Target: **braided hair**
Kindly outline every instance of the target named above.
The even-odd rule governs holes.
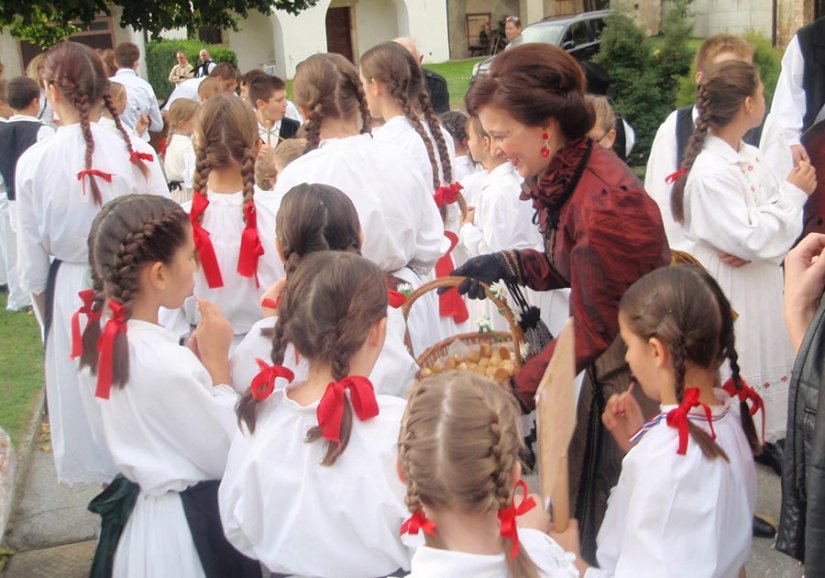
[[[144,267],[156,262],[171,264],[177,251],[187,242],[189,227],[188,216],[179,205],[170,199],[151,195],[127,195],[106,205],[94,223],[89,237],[90,259],[93,274],[96,305],[101,308],[104,299],[110,299],[123,306],[127,320],[131,318],[134,301],[139,292],[138,278]],[[114,363],[112,386],[123,387],[129,378],[129,359],[127,333],[118,333],[114,347]],[[89,343],[93,337],[84,334],[84,356],[91,351],[96,351],[96,343]],[[87,361],[87,365],[96,373],[97,363]]]
[[[142,160],[135,156],[130,137],[125,130],[109,93],[109,83],[100,56],[92,49],[82,44],[66,41],[55,46],[48,51],[44,60],[43,81],[48,85],[54,86],[74,109],[78,112],[82,134],[86,145],[84,162],[86,170],[91,170],[95,146],[91,125],[90,115],[102,101],[123,137],[131,161],[137,165],[146,178],[149,174],[149,169]],[[102,205],[102,198],[100,188],[94,175],[88,175],[93,198],[96,204]]]
[[[293,83],[293,94],[297,105],[309,111],[303,127],[307,141],[305,152],[313,150],[319,146],[321,129],[324,119],[350,120],[358,117],[361,134],[369,133],[370,118],[365,95],[356,69],[350,61],[337,53],[311,55],[298,66]]]
[[[511,506],[513,498],[513,475],[517,467],[522,440],[516,423],[520,412],[514,398],[489,379],[466,372],[448,372],[422,381],[410,393],[399,436],[398,457],[407,490],[405,502],[410,512],[415,513],[423,507],[478,513],[497,511]],[[538,569],[522,547],[515,558],[507,557],[511,577],[538,577]],[[443,547],[436,532],[435,536],[424,535],[427,542],[435,547]],[[505,538],[504,548],[508,551],[513,545]]]
[[[684,193],[688,175],[696,159],[702,151],[705,139],[709,131],[720,129],[733,121],[747,98],[756,95],[760,80],[757,69],[751,64],[736,60],[727,60],[709,67],[704,73],[697,89],[696,106],[699,114],[694,129],[688,142],[680,169],[684,171],[675,183],[671,193],[671,209],[674,219],[681,224],[685,222],[684,205]]]

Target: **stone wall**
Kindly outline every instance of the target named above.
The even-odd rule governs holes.
[[[501,19],[512,15],[521,17],[518,0],[505,0],[501,1],[485,0],[447,0],[450,47],[450,59],[468,58],[470,54],[467,33],[467,14],[484,14],[489,13],[491,17],[491,27],[495,29]]]

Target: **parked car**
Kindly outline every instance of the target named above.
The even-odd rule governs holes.
[[[527,26],[522,31],[521,40],[514,41],[513,45],[528,43],[540,43],[551,44],[562,48],[581,61],[589,60],[599,51],[602,33],[605,26],[605,18],[610,14],[610,10],[602,10],[573,15],[548,17],[540,21]],[[488,73],[495,55],[483,61],[476,64],[473,70],[473,76]]]

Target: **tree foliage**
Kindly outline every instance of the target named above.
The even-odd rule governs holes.
[[[99,13],[110,15],[113,6],[122,8],[121,25],[148,31],[156,39],[163,30],[184,27],[191,29],[208,27],[237,29],[237,21],[245,18],[251,9],[267,14],[276,9],[295,14],[315,5],[318,0],[118,0],[25,0],[16,2],[5,0],[0,3],[0,29],[10,28],[13,35],[45,47],[53,44],[69,36],[77,30],[76,25],[90,24]]]

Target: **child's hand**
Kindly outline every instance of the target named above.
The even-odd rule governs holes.
[[[470,207],[467,211],[466,215],[461,221],[461,225],[469,224],[473,224],[474,221],[475,207]]]
[[[150,118],[146,115],[140,115],[135,125],[135,133],[139,136],[143,136],[150,124]]]
[[[795,166],[801,161],[811,162],[809,156],[804,146],[800,144],[796,144],[791,146],[792,160]]]
[[[280,279],[266,289],[266,290],[261,297],[261,308],[263,317],[272,317],[278,314],[276,308],[265,306],[264,302],[272,303],[273,302],[277,303],[286,285],[286,277]]]
[[[201,320],[193,335],[202,362],[212,377],[214,384],[231,384],[231,379],[229,372],[229,352],[233,335],[233,330],[231,325],[222,314],[218,305],[205,300],[198,300],[198,306],[201,316]]]
[[[750,261],[743,259],[731,254],[720,251],[719,250],[718,255],[719,259],[724,263],[732,267],[737,268],[741,267],[750,263]]]
[[[817,186],[816,172],[813,166],[806,160],[801,160],[792,170],[787,179],[790,183],[796,186],[808,195],[811,195]]]
[[[612,395],[608,401],[602,417],[602,421],[606,428],[610,431],[620,448],[626,453],[631,449],[633,445],[629,438],[639,430],[644,423],[644,418],[639,405],[632,393],[635,382],[625,393]]]
[[[821,257],[825,249],[825,235],[811,232],[796,247],[789,252],[785,260],[785,276],[784,309],[786,327],[795,351],[799,349],[810,322],[813,318],[825,290],[825,258]]]

